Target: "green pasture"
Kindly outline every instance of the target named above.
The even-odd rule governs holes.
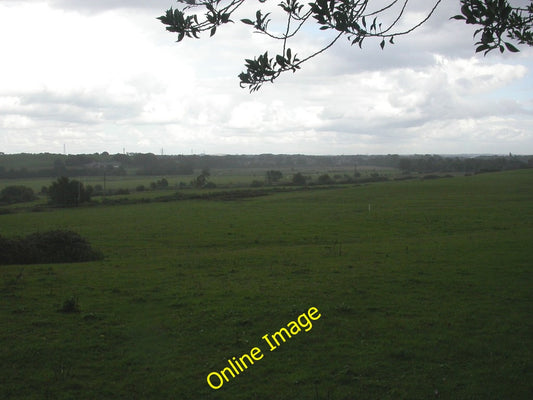
[[[118,176],[111,175],[105,176],[83,176],[79,177],[73,176],[69,178],[78,180],[84,184],[93,186],[100,185],[108,190],[127,189],[134,193],[138,186],[143,185],[146,189],[150,189],[150,184],[164,178],[169,182],[169,189],[177,189],[181,183],[188,185],[202,172],[197,169],[193,175],[163,175],[151,176],[130,174],[132,175]],[[220,187],[248,187],[255,181],[264,182],[267,170],[263,168],[249,169],[215,169],[211,171],[208,181]],[[283,177],[279,184],[291,184],[293,174],[300,172],[310,179],[310,182],[316,182],[319,176],[323,174],[328,174],[333,178],[343,179],[345,175],[353,177],[354,168],[332,168],[321,170],[314,168],[282,169]],[[14,185],[22,185],[32,188],[36,193],[40,192],[43,186],[49,187],[57,178],[47,177],[37,177],[39,178],[0,179],[0,191],[6,187]],[[390,168],[370,167],[359,167],[357,170],[363,178],[376,174],[387,177],[391,179],[399,175],[401,171]]]
[[[454,178],[351,185],[322,190],[311,189],[233,201],[189,200],[115,206],[94,206],[0,215],[0,236],[14,236],[52,229],[74,229],[105,254],[105,260],[85,263],[0,266],[0,377],[0,398],[5,399],[470,399],[529,399],[533,397],[533,283],[532,279],[533,197],[533,169]],[[228,366],[228,359],[241,356],[258,346],[264,357],[216,390],[209,387],[205,377]],[[261,336],[272,335],[312,307],[316,307],[321,315],[308,332],[299,332],[271,352]],[[80,313],[58,313],[65,300],[73,297],[79,301]]]
[[[179,184],[179,182],[188,183],[195,177],[191,176],[144,176],[128,175],[126,176],[106,176],[104,181],[104,176],[72,177],[71,178],[79,181],[86,185],[92,185],[93,187],[97,185],[105,186],[107,190],[126,189],[133,191],[140,185],[144,185],[146,189],[150,189],[150,183],[165,178],[167,179],[171,188]],[[10,179],[0,179],[0,190],[6,187],[14,185],[22,185],[32,188],[36,193],[40,192],[43,186],[49,187],[57,178],[45,177],[40,178]]]

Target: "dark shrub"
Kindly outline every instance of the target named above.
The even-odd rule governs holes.
[[[103,255],[99,252],[92,249],[89,243],[78,234],[72,231],[67,231],[58,230],[31,234],[23,238],[19,238],[11,239],[0,236],[0,264],[23,264],[46,263],[78,262],[91,261],[102,259]]]
[[[294,174],[292,178],[292,183],[295,185],[299,185],[301,186],[306,185],[306,178],[299,172],[295,174]]]
[[[273,170],[269,170],[266,174],[266,180],[269,185],[277,182],[282,179],[283,175],[281,171]]]
[[[17,242],[16,240],[11,239],[0,236],[0,265],[15,264],[17,259],[16,255],[18,252],[16,248]]]
[[[9,186],[3,189],[0,193],[0,202],[9,203],[9,204],[23,202],[27,202],[35,200],[37,198],[34,193],[34,192],[31,188],[19,185],[14,186]]]
[[[168,188],[169,184],[167,179],[165,178],[160,179],[162,180],[158,180],[154,182],[151,182],[150,187],[153,190],[160,189],[164,189]]]
[[[323,174],[318,177],[318,184],[324,185],[325,184],[333,184],[334,182],[334,180],[327,174]]]

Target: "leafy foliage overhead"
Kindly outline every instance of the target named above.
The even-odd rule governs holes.
[[[436,10],[442,0],[429,0],[425,16],[414,24],[405,28],[401,28],[408,4],[412,0],[389,0],[380,2],[376,9],[376,1],[364,0],[319,0],[305,3],[297,0],[281,0],[274,15],[265,8],[257,10],[255,15],[239,19],[243,23],[248,25],[257,32],[281,42],[281,52],[271,57],[267,51],[253,58],[245,60],[245,70],[239,74],[241,87],[247,87],[252,92],[257,90],[266,82],[272,82],[284,72],[299,70],[303,63],[325,51],[335,44],[342,37],[346,37],[352,44],[361,47],[366,39],[377,38],[382,49],[388,44],[392,46],[396,37],[407,35],[426,22]],[[532,45],[533,41],[531,29],[533,9],[533,0],[528,7],[511,6],[508,0],[460,0],[462,14],[451,18],[482,26],[474,34],[479,37],[476,52],[489,52],[495,49],[517,52],[518,48],[512,43]],[[178,33],[177,42],[187,38],[198,38],[206,31],[212,37],[221,25],[233,22],[232,17],[243,4],[245,0],[176,0],[183,5],[176,9],[171,8],[162,16],[158,18],[166,27],[167,31]],[[289,46],[289,42],[298,34],[303,34],[303,26],[307,23],[315,23],[319,30],[334,32],[328,42],[321,48],[304,56],[299,56]],[[280,32],[268,27],[274,16],[277,22],[281,21],[284,29]],[[200,13],[194,13],[194,9],[200,9]],[[267,0],[257,0],[265,4]]]
[[[533,18],[533,0],[530,0],[529,6],[525,7],[512,7],[507,0],[462,0],[461,15],[457,15],[452,18],[459,20],[465,20],[467,24],[479,25],[482,27],[475,31],[474,36],[479,37],[478,46],[475,52],[485,52],[485,54],[495,49],[499,49],[503,53],[506,49],[512,52],[519,52],[518,48],[513,45],[509,40],[513,40],[519,44],[526,44],[530,46],[533,44],[533,34],[531,30]]]

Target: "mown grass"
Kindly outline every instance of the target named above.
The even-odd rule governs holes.
[[[106,255],[104,262],[0,267],[1,363],[0,398],[25,399],[252,399],[529,399],[533,393],[532,351],[532,295],[533,171],[516,171],[440,180],[390,182],[323,190],[299,191],[237,201],[187,201],[82,208],[0,215],[0,235],[13,236],[51,229],[73,229]],[[206,375],[227,366],[227,360],[257,346],[263,350],[264,358],[216,391],[207,386]],[[261,336],[275,332],[312,306],[318,308],[322,316],[309,332],[301,332],[271,353]],[[80,313],[58,313],[66,299],[76,298]]]

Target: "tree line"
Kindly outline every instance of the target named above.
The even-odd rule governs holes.
[[[533,167],[533,155],[463,156],[421,155],[348,155],[326,156],[271,154],[249,155],[158,155],[151,153],[112,154],[102,153],[101,154],[59,155],[49,155],[45,158],[38,154],[16,155],[19,168],[9,167],[15,155],[0,155],[0,179],[14,179],[40,177],[61,177],[140,175],[194,175],[197,171],[229,168],[236,169],[290,169],[352,167],[377,167],[396,168],[408,173],[456,172],[473,173],[528,168]]]

